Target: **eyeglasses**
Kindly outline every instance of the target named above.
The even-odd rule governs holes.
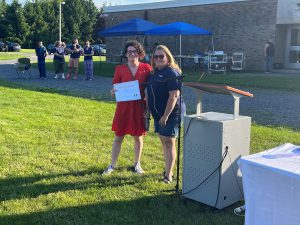
[[[138,54],[138,51],[136,50],[131,50],[133,51],[130,50],[126,52],[128,53],[126,54],[134,54],[134,55]]]
[[[158,58],[162,60],[163,58],[164,60],[165,55],[161,54],[163,55],[154,55],[153,57],[154,59],[158,59]]]

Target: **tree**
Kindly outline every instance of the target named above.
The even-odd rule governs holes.
[[[23,7],[17,0],[14,0],[10,5],[6,4],[4,0],[0,0],[0,34],[9,41],[17,42],[26,47],[35,47],[36,41],[41,40],[46,44],[53,43],[58,40],[59,26],[59,9],[60,0],[27,0]],[[62,40],[68,43],[70,43],[73,38],[76,37],[81,41],[89,40],[93,41],[93,38],[96,38],[94,30],[99,13],[99,11],[92,0],[65,0],[66,4],[62,6]]]
[[[93,33],[93,39],[100,43],[104,42],[104,39],[101,38],[97,35],[98,31],[105,29],[105,20],[103,16],[103,7],[102,7],[99,12],[97,16],[97,21],[94,28]]]
[[[18,1],[19,0],[13,0],[13,2],[7,8],[7,10],[6,17],[9,22],[7,26],[7,40],[9,41],[21,43],[25,43],[27,37],[29,33],[29,27],[27,23],[23,13],[23,9]]]
[[[6,19],[7,4],[6,4],[5,0],[1,0],[0,5],[0,38],[5,38],[7,35],[6,29],[8,22]]]
[[[66,38],[69,41],[75,37],[82,41],[89,39],[92,39],[92,34],[96,21],[96,17],[98,13],[97,7],[94,4],[92,0],[66,0],[65,8],[63,6],[63,13],[64,17],[65,27],[63,34]]]
[[[42,4],[36,1],[35,3],[30,2],[26,2],[24,6],[24,14],[26,18],[28,24],[30,24],[29,28],[28,37],[25,41],[24,45],[29,46],[35,46],[37,42],[37,41],[41,40],[45,42],[48,42],[47,34],[48,29],[48,25],[46,21],[45,20],[45,13],[44,9],[45,9]]]

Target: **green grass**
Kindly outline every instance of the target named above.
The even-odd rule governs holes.
[[[24,57],[27,55],[17,52],[0,52],[0,60],[10,60],[19,58]]]
[[[21,49],[21,53],[35,53],[35,49]]]
[[[15,84],[4,83],[0,82],[0,191],[0,224],[11,225],[39,225],[53,224],[57,225],[78,224],[90,225],[99,224],[151,224],[156,225],[197,224],[206,225],[217,224],[240,225],[244,224],[244,218],[235,216],[232,209],[240,203],[222,210],[214,210],[200,203],[189,201],[185,204],[174,192],[163,192],[174,187],[161,183],[161,173],[163,169],[163,159],[158,138],[152,131],[146,136],[142,161],[146,174],[142,176],[133,175],[129,168],[133,163],[133,143],[130,137],[126,137],[118,163],[118,170],[109,177],[98,176],[108,164],[110,160],[111,146],[113,139],[111,124],[115,108],[115,103],[97,101],[51,93],[43,93],[41,89],[24,90]],[[265,127],[253,124],[252,128],[251,141],[251,153],[258,152],[288,142],[300,145],[300,132],[287,128]]]
[[[186,78],[185,76],[184,81],[192,82],[201,81],[199,82],[218,84],[223,84],[240,87],[247,87],[269,89],[295,91],[300,92],[300,76],[293,76],[286,74],[278,74],[275,76],[270,76],[272,75],[267,76],[263,73],[255,72],[228,72],[224,75],[219,73],[220,74],[215,73],[211,74],[206,73],[200,80],[201,74],[194,72],[185,72]]]

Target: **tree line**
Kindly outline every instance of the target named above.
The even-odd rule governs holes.
[[[59,32],[59,4],[61,4],[60,0],[28,0],[22,5],[18,0],[14,0],[10,5],[4,0],[0,0],[0,40],[20,43],[23,48],[33,48],[36,46],[36,42],[40,40],[46,45],[52,43],[58,40]],[[105,29],[104,20],[101,16],[103,11],[102,8],[98,9],[92,0],[64,0],[65,4],[62,7],[62,41],[69,43],[75,37],[82,41],[88,40],[99,43],[101,40],[96,34],[98,30]]]

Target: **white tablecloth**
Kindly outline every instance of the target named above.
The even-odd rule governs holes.
[[[300,146],[296,146],[288,143],[278,147],[262,152],[244,157],[241,158],[238,162],[240,168],[243,176],[243,184],[246,209],[245,220],[245,225],[300,225]]]

